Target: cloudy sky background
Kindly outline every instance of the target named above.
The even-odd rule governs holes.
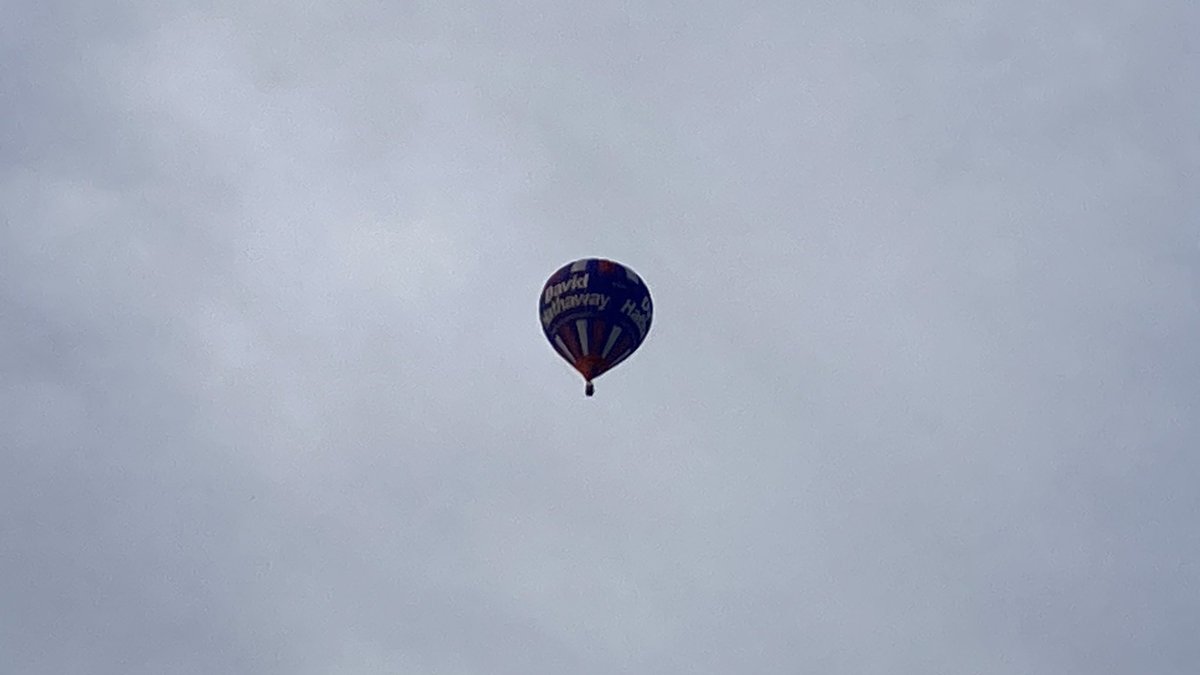
[[[721,2],[9,2],[0,28],[0,671],[17,675],[743,673],[1059,675],[1194,674],[1200,667],[1200,422],[1200,196],[1200,7],[1189,0]],[[650,283],[656,323],[638,355],[598,381],[595,399],[541,337],[535,303],[542,281],[562,263],[593,254],[627,262]]]

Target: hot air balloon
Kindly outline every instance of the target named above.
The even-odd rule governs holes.
[[[652,315],[652,303],[648,287],[633,270],[619,263],[606,259],[586,258],[565,265],[550,276],[542,290],[539,309],[542,328],[551,346],[586,379],[585,394],[591,397],[594,392],[593,380],[628,358],[643,342],[650,328]]]

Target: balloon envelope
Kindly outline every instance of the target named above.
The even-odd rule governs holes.
[[[588,381],[590,394],[590,382],[628,358],[643,342],[649,330],[652,317],[652,302],[648,288],[638,275],[622,264],[606,259],[586,258],[565,265],[550,276],[542,290],[539,310],[543,330],[552,347]]]

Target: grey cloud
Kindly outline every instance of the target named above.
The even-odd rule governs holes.
[[[19,4],[1,31],[0,245],[0,652],[19,673],[538,673],[542,672],[1191,673],[1197,665],[1196,423],[1197,235],[1194,34],[1200,15],[1189,3],[973,2],[946,8],[926,3],[468,4],[122,3],[112,10]],[[656,324],[646,345],[588,398],[539,334],[532,301],[545,277],[562,262],[591,253],[627,261],[656,294]]]

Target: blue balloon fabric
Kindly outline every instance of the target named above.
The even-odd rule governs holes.
[[[593,391],[591,381],[627,359],[644,341],[650,328],[652,316],[652,302],[648,288],[638,275],[622,264],[607,259],[587,258],[564,265],[548,279],[542,290],[539,310],[543,330],[552,347],[583,376],[587,383],[586,393],[590,396]]]

